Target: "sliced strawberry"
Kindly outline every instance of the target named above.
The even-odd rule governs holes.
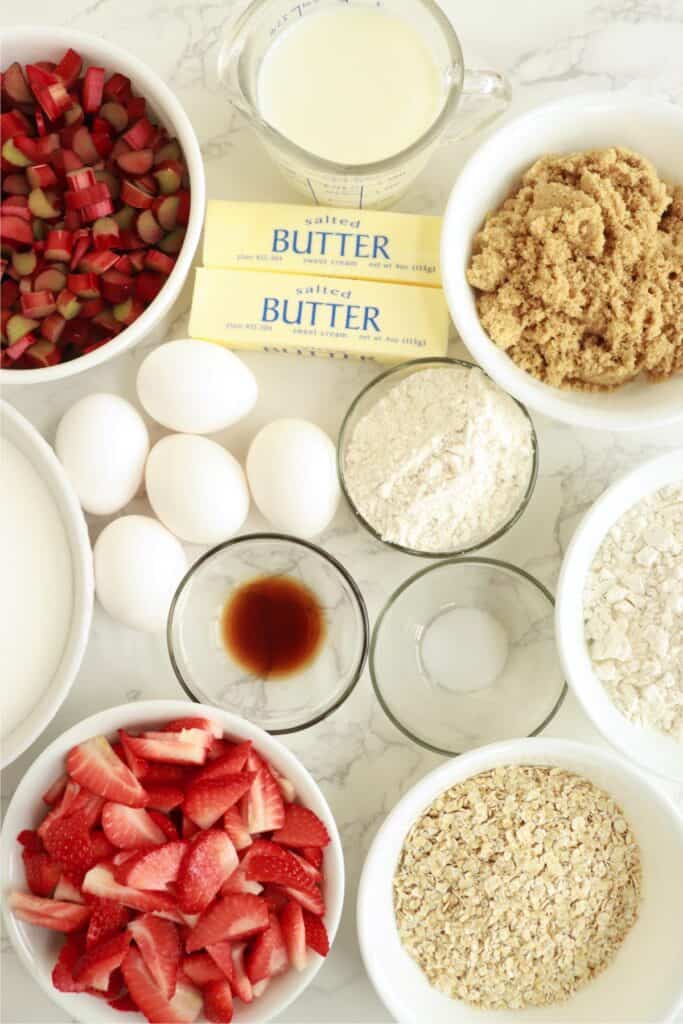
[[[126,1013],[137,1012],[138,1008],[136,1004],[128,993],[124,994],[124,995],[112,1000],[109,1000],[109,1006],[118,1011]]]
[[[76,931],[85,925],[90,915],[91,910],[89,906],[85,906],[65,901],[61,901],[34,896],[26,893],[16,891],[9,894],[9,906],[16,916],[29,923],[57,931],[67,933]]]
[[[242,818],[239,808],[235,806],[229,809],[225,814],[223,820],[224,827],[233,842],[237,850],[241,851],[249,847],[252,843],[251,835],[245,823]]]
[[[321,956],[326,957],[329,952],[330,946],[327,931],[324,923],[320,916],[315,915],[308,912],[304,909],[303,915],[307,945]]]
[[[170,1000],[175,991],[182,954],[180,939],[177,928],[172,922],[147,914],[131,922],[128,927],[141,954],[148,970],[154,981],[166,998]]]
[[[148,812],[150,816],[165,835],[167,840],[175,841],[179,838],[178,830],[174,824],[166,814],[154,809],[149,809]]]
[[[43,852],[44,848],[42,840],[37,831],[27,829],[22,831],[17,835],[17,840],[28,852]]]
[[[247,792],[254,782],[254,777],[252,773],[243,772],[203,781],[193,782],[187,789],[182,809],[196,824],[205,829],[210,827]]]
[[[198,1018],[202,1008],[202,994],[188,979],[179,979],[174,996],[170,1002],[171,1012],[176,1015],[172,1020],[178,1019],[186,1024],[190,1024]]]
[[[146,732],[140,737],[130,737],[129,744],[134,753],[138,756],[149,760],[183,764],[204,764],[208,748],[211,743],[211,734],[202,729],[184,729],[179,732]]]
[[[120,967],[127,952],[131,938],[130,934],[125,931],[113,935],[88,949],[76,965],[73,972],[74,979],[78,982],[95,989],[106,992],[108,988],[111,974],[116,968]]]
[[[116,854],[117,850],[109,841],[106,837],[103,831],[98,829],[90,833],[93,850],[94,864],[102,860],[107,860]]]
[[[296,901],[289,901],[280,912],[279,919],[290,963],[300,973],[307,965],[306,934],[302,908]]]
[[[263,888],[262,897],[266,903],[270,911],[279,914],[289,900],[287,892],[283,889],[277,886],[270,884],[266,884]]]
[[[285,810],[284,823],[274,835],[273,841],[287,846],[300,847],[323,847],[328,845],[330,841],[329,834],[325,826],[315,813],[299,804],[288,804]]]
[[[86,936],[86,946],[90,948],[97,945],[125,928],[129,919],[129,912],[125,907],[118,903],[108,900],[97,899],[92,906],[92,912]]]
[[[274,771],[272,773],[279,787],[283,797],[286,803],[292,803],[296,798],[296,791],[294,785],[289,778]]]
[[[55,821],[62,817],[66,816],[70,811],[74,810],[75,803],[82,791],[80,786],[75,782],[70,780],[65,788],[60,801],[47,814],[37,829],[38,836],[42,839],[47,831]]]
[[[226,939],[235,940],[248,937],[268,927],[268,915],[266,904],[259,897],[248,894],[236,894],[222,897],[215,902],[201,915],[199,920],[188,936],[186,943],[186,952],[192,952]]]
[[[161,762],[150,762],[147,767],[147,771],[145,777],[145,784],[156,785],[176,784],[182,787],[187,781],[188,772],[193,770],[182,764],[165,764]]]
[[[54,806],[60,799],[66,787],[68,780],[68,776],[64,774],[57,778],[43,795],[42,800],[49,806]]]
[[[315,882],[320,883],[323,879],[323,874],[320,870],[298,853],[292,850],[293,851],[287,851],[298,863],[303,871]]]
[[[77,810],[53,821],[42,838],[47,851],[54,860],[59,862],[65,867],[83,871],[88,869],[94,862],[94,850],[91,838],[86,815],[83,811]]]
[[[193,983],[201,988],[211,981],[221,981],[225,979],[225,974],[216,964],[208,953],[194,953],[185,956],[182,962],[182,969],[184,973]]]
[[[32,851],[25,848],[22,853],[22,857],[27,884],[34,895],[48,897],[53,895],[60,879],[62,872],[60,864],[52,860],[48,853]]]
[[[93,793],[111,800],[134,807],[143,807],[147,801],[146,793],[131,771],[116,755],[105,736],[98,736],[81,743],[70,751],[67,758],[67,770],[72,779]]]
[[[206,765],[198,774],[195,781],[203,781],[237,773],[244,770],[252,746],[251,741],[246,741],[238,745],[233,746],[224,753]]]
[[[116,881],[113,866],[105,863],[101,863],[90,869],[84,878],[82,888],[83,892],[104,899],[109,899],[129,907],[143,912],[164,911],[174,912],[174,902],[165,892],[151,891],[145,891],[122,885]]]
[[[62,873],[53,894],[54,900],[65,900],[71,902],[79,903],[83,904],[85,901],[79,889],[73,881]]]
[[[190,716],[172,720],[163,727],[163,732],[177,732],[188,729],[201,729],[210,733],[212,737],[220,740],[223,735],[223,729],[219,724],[205,717],[198,717]]]
[[[254,997],[253,992],[252,985],[247,975],[244,962],[245,958],[246,943],[238,943],[232,945],[233,977],[231,983],[234,994],[246,1004],[251,1003]]]
[[[121,728],[118,733],[125,762],[138,780],[144,778],[148,770],[148,765],[146,760],[135,754],[129,743],[129,735]]]
[[[262,765],[257,771],[256,776],[246,797],[246,819],[250,834],[259,833],[280,829],[285,821],[285,805],[277,783],[266,766]]]
[[[84,951],[83,938],[82,933],[74,933],[67,936],[61,949],[56,963],[52,972],[52,982],[55,988],[64,992],[81,992],[85,990],[85,984],[77,982],[74,977],[73,972]]]
[[[183,839],[190,839],[200,831],[198,826],[188,817],[183,812],[181,823],[181,833]]]
[[[264,888],[256,881],[248,879],[244,867],[240,864],[225,881],[221,887],[220,891],[222,895],[227,895],[231,893],[251,893],[258,896]]]
[[[207,1020],[213,1024],[228,1024],[233,1018],[233,1005],[232,990],[230,984],[227,980],[209,982],[204,989],[203,993],[204,1001],[204,1010]]]
[[[277,917],[271,915],[267,929],[259,934],[252,944],[246,955],[245,961],[246,973],[253,985],[264,979],[268,979],[285,971],[288,965],[288,954],[281,928]]]
[[[136,852],[134,856],[116,868],[115,877],[120,884],[147,891],[164,890],[178,879],[180,867],[187,849],[187,843],[180,840],[168,842],[152,849]]]
[[[318,916],[322,916],[325,912],[325,906],[324,899],[320,891],[317,887],[312,891],[304,891],[290,887],[283,887],[284,892],[297,901],[307,910],[312,914]]]
[[[249,859],[246,869],[247,878],[261,882],[267,882],[281,886],[286,889],[294,889],[301,892],[314,894],[317,890],[316,883],[291,854],[286,857],[274,857],[257,855]]]
[[[160,784],[160,785],[149,783],[146,777],[145,782],[149,799],[148,808],[158,810],[164,812],[168,812],[179,806],[183,803],[185,795],[183,788],[175,784]]]
[[[159,845],[165,842],[165,834],[144,808],[135,808],[119,803],[108,802],[104,806],[102,812],[102,825],[104,833],[109,842],[118,848],[129,849],[135,849]]]
[[[125,982],[131,996],[137,1007],[152,1024],[186,1024],[196,1019],[201,1008],[201,997],[196,1002],[196,1013],[192,1005],[185,1005],[188,986],[177,985],[177,990],[181,988],[182,1004],[180,999],[174,1007],[156,985],[139,952],[135,947],[131,946],[122,964],[122,970]]]
[[[304,847],[301,849],[301,853],[306,860],[314,867],[321,870],[323,862],[323,851],[321,847],[310,846],[312,847]]]
[[[271,979],[269,978],[263,978],[258,982],[254,984],[252,988],[253,994],[255,1000],[260,998],[264,994],[270,983]]]
[[[279,859],[284,861],[288,861],[290,857],[290,851],[267,839],[257,837],[252,842],[249,848],[243,856],[241,860],[241,866],[246,870],[254,857],[261,856],[265,856]]]
[[[225,978],[229,981],[233,981],[234,971],[232,956],[232,944],[228,939],[223,941],[209,945],[206,950],[213,961],[219,968],[222,972]]]
[[[217,830],[208,830],[199,834],[190,844],[181,863],[178,875],[177,890],[178,905],[181,911],[187,913],[199,913],[206,908],[238,865],[238,856],[233,844],[226,832]]]

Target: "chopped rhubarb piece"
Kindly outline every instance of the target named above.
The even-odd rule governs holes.
[[[73,236],[71,232],[63,229],[50,229],[46,239],[46,245],[44,253],[45,259],[50,260],[68,262],[72,251],[73,241]]]
[[[25,364],[30,368],[40,368],[55,365],[61,361],[61,355],[56,345],[49,341],[45,340],[38,340],[26,350],[24,357]]]
[[[174,160],[166,160],[157,164],[154,171],[154,176],[158,184],[159,191],[163,194],[167,195],[177,193],[181,186],[184,168],[180,161]]]
[[[66,176],[67,184],[71,191],[78,192],[91,188],[97,184],[97,179],[93,170],[89,167],[81,167],[68,172]]]
[[[84,299],[96,298],[100,293],[97,275],[90,273],[80,273],[78,274],[69,274],[67,278],[67,287],[71,291],[79,298]]]
[[[41,164],[36,164],[27,168],[26,175],[31,188],[40,188],[45,189],[57,184],[57,178],[53,169],[49,164],[43,163]]]
[[[127,144],[134,150],[140,151],[146,149],[153,140],[156,134],[156,130],[146,117],[143,117],[138,120],[124,133],[122,137]],[[150,167],[152,163],[152,153],[150,150]]]
[[[35,217],[46,219],[53,219],[59,216],[59,208],[54,205],[52,200],[53,194],[38,187],[31,190],[28,199],[29,208]]]
[[[114,73],[105,83],[103,92],[105,97],[120,102],[127,102],[131,94],[131,83],[129,78],[120,73]]]
[[[35,250],[27,251],[14,251],[12,254],[12,267],[19,276],[28,276],[34,273],[37,263],[37,256]],[[23,306],[23,296],[22,298],[22,312],[26,315],[31,315]]]
[[[30,923],[56,931],[68,933],[82,928],[89,918],[91,910],[89,906],[39,897],[20,892],[14,892],[9,895],[8,903],[10,908],[19,918]]]
[[[40,332],[42,337],[56,345],[58,344],[60,336],[64,328],[66,321],[60,313],[56,312],[45,318],[40,325]]]
[[[77,317],[80,311],[81,305],[77,298],[68,288],[64,288],[58,295],[56,301],[57,309],[63,320],[67,321]]]
[[[67,770],[72,778],[93,792],[106,798],[135,807],[141,807],[145,805],[147,798],[145,791],[132,773],[116,756],[106,738],[99,736],[86,741],[72,749],[67,758]]]
[[[4,93],[11,102],[22,105],[29,105],[33,103],[33,96],[30,90],[21,66],[18,62],[13,62],[4,73],[3,78],[2,85]]]
[[[149,172],[153,165],[153,151],[150,149],[134,149],[128,152],[119,153],[116,159],[117,164],[124,173],[135,177],[143,175]]]
[[[26,316],[35,319],[41,319],[56,311],[56,306],[55,297],[51,291],[44,290],[38,291],[24,292],[21,296],[21,303],[22,313]]]
[[[11,196],[24,196],[28,195],[29,189],[29,185],[24,174],[19,173],[4,174],[3,183],[3,188],[6,193]]]
[[[84,78],[82,90],[82,100],[83,108],[86,113],[96,113],[102,104],[105,72],[103,68],[91,66],[86,71]]]
[[[62,82],[67,88],[71,87],[78,78],[81,71],[83,62],[81,57],[77,52],[70,48],[65,53],[55,68],[54,73]]]
[[[105,217],[95,221],[92,229],[93,241],[96,249],[101,250],[108,250],[115,246],[119,238],[120,231],[119,226],[113,218],[109,217]]]
[[[146,209],[141,212],[138,217],[136,223],[136,229],[139,236],[144,242],[151,246],[156,245],[162,238],[164,234],[162,229],[156,220],[151,209]]]
[[[13,216],[7,216],[3,214],[0,218],[0,238],[5,242],[12,244],[26,245],[29,246],[33,244],[33,235],[30,226],[23,217]]]
[[[117,304],[124,301],[131,296],[134,286],[134,281],[131,275],[123,274],[117,269],[109,269],[102,273],[101,289],[103,297],[109,302]]]
[[[19,314],[16,314],[7,321],[6,329],[9,342],[11,346],[25,338],[34,330],[39,326],[39,321],[31,319]]]
[[[33,334],[28,334],[17,341],[11,344],[2,351],[2,355],[10,361],[15,361],[21,359],[29,348],[37,341]]]
[[[104,833],[111,844],[122,849],[137,849],[144,847],[156,846],[165,842],[165,835],[144,808],[127,806],[116,802],[107,802],[102,809],[102,824]]]
[[[138,96],[132,96],[127,102],[126,108],[128,113],[129,119],[131,123],[137,121],[145,115],[146,107],[146,101],[144,97]]]
[[[138,209],[147,209],[152,207],[154,201],[154,197],[152,193],[146,191],[138,185],[124,178],[121,184],[121,190],[120,195],[123,202],[128,205]]]
[[[74,133],[71,147],[85,165],[92,165],[98,162],[99,156],[98,152],[93,142],[91,134],[89,130],[85,125],[80,125]]]
[[[99,275],[104,275],[118,264],[119,257],[113,250],[89,251],[79,260],[78,265],[79,271]],[[100,288],[104,294],[105,290],[103,284],[100,282]],[[105,297],[109,301],[113,301],[106,294]]]
[[[128,122],[128,114],[126,108],[121,104],[115,101],[109,101],[102,105],[100,111],[100,117],[110,124],[113,130],[117,133],[122,133],[126,129]]]

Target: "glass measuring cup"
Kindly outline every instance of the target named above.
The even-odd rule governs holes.
[[[396,202],[426,164],[440,141],[459,139],[487,125],[505,110],[510,100],[510,87],[504,76],[496,72],[465,69],[459,40],[449,20],[434,0],[300,0],[254,0],[230,27],[219,56],[219,75],[231,102],[250,122],[270,156],[294,188],[314,202],[330,206],[383,208]],[[317,156],[296,144],[263,119],[258,106],[258,76],[265,54],[278,37],[299,20],[340,6],[372,8],[399,16],[413,26],[433,56],[444,84],[444,102],[439,114],[426,130],[405,149],[384,159],[364,164],[343,164]]]

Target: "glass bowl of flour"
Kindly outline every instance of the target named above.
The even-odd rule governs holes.
[[[359,393],[345,416],[338,440],[338,469],[342,489],[359,522],[380,542],[409,554],[432,558],[450,557],[472,552],[498,539],[521,517],[529,502],[537,479],[538,447],[535,430],[527,409],[501,389],[480,368],[465,360],[439,358],[415,360],[382,373]]]
[[[554,634],[554,602],[551,594],[539,581],[515,565],[484,557],[466,557],[441,560],[408,579],[394,592],[377,620],[371,641],[369,666],[372,682],[380,704],[393,723],[412,740],[437,753],[453,756],[494,742],[535,735],[551,721],[561,704],[567,689],[557,653]]]

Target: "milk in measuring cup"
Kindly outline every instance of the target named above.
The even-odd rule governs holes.
[[[422,136],[437,117],[445,101],[446,84],[428,47],[409,23],[397,15],[370,8],[347,5],[323,10],[301,19],[279,35],[263,57],[257,81],[257,98],[261,116],[284,136],[312,154],[342,164],[357,165],[381,160],[401,152]]]

